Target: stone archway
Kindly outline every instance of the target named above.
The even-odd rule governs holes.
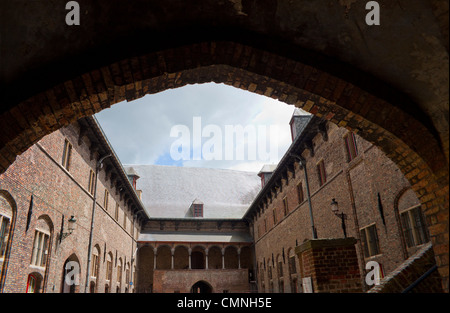
[[[195,83],[212,82],[223,83],[277,99],[296,106],[355,132],[385,152],[397,165],[410,182],[424,209],[439,269],[444,281],[444,289],[448,291],[448,142],[448,74],[442,70],[448,62],[448,46],[442,44],[448,36],[448,19],[439,18],[442,12],[438,2],[415,1],[406,13],[394,2],[384,3],[390,10],[384,18],[387,25],[377,34],[357,24],[365,9],[357,4],[322,7],[274,0],[257,2],[226,1],[218,5],[216,1],[206,1],[196,8],[178,1],[169,1],[151,6],[144,1],[127,11],[121,1],[109,1],[108,11],[95,2],[82,2],[86,10],[113,28],[92,32],[93,20],[86,16],[85,21],[77,30],[68,30],[63,21],[41,25],[46,20],[44,12],[51,12],[44,2],[23,7],[6,7],[7,11],[19,10],[23,19],[20,23],[31,23],[22,29],[37,29],[48,32],[46,38],[40,36],[38,45],[23,40],[32,38],[9,31],[6,37],[7,46],[20,52],[7,55],[5,73],[1,77],[4,90],[0,120],[0,174],[14,162],[16,157],[45,135],[81,118],[95,113],[123,100],[131,101],[147,94]],[[393,28],[401,11],[406,22],[396,25],[426,25],[430,31],[424,35],[411,26],[395,30],[410,35],[399,38]],[[152,40],[142,40],[143,35],[153,34]],[[33,16],[41,13],[42,19],[34,20]],[[6,14],[6,23],[15,15]],[[320,20],[319,24],[311,20],[311,15]],[[58,49],[54,49],[52,41],[58,43]]]
[[[197,281],[191,288],[191,293],[211,293],[213,292],[212,288],[210,284],[204,281]]]

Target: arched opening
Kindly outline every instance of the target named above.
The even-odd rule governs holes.
[[[75,293],[79,292],[81,269],[78,257],[74,253],[68,257],[64,263],[63,268],[61,282],[61,293]]]
[[[157,251],[156,264],[156,269],[171,269],[171,250],[169,246],[160,246]]]
[[[174,268],[177,269],[188,269],[189,267],[189,252],[187,247],[183,246],[178,246],[175,248],[174,255]]]
[[[211,269],[222,269],[222,254],[221,249],[217,246],[213,246],[208,249],[208,268]]]
[[[233,246],[229,246],[225,248],[225,252],[224,256],[225,262],[225,268],[228,269],[237,269],[239,264],[237,248]]]
[[[191,288],[191,293],[212,293],[212,288],[210,284],[204,281],[197,281]]]
[[[42,285],[43,279],[41,274],[36,272],[29,274],[28,276],[26,288],[26,293],[41,293],[42,291]]]
[[[191,268],[194,269],[205,269],[205,253],[203,248],[198,246],[192,249],[191,256]]]
[[[124,5],[113,5],[102,11],[97,4],[85,4],[86,12],[109,12],[101,17],[104,25],[115,25],[117,20],[125,21],[112,30],[92,32],[94,18],[78,27],[78,31],[66,36],[61,34],[64,28],[54,23],[33,25],[50,35],[39,39],[39,46],[26,43],[30,36],[10,34],[8,39],[20,40],[15,47],[29,47],[31,53],[8,54],[5,95],[7,104],[0,118],[3,135],[0,148],[0,170],[5,171],[16,157],[44,135],[83,116],[90,115],[124,99],[131,100],[146,94],[197,82],[216,81],[270,96],[298,106],[357,132],[364,138],[378,146],[398,165],[411,183],[422,204],[442,273],[448,279],[448,244],[440,239],[448,234],[448,72],[442,62],[448,59],[448,22],[437,17],[436,9],[424,0],[407,12],[399,4],[393,4],[388,13],[392,20],[404,15],[411,22],[391,24],[379,33],[366,31],[358,22],[364,15],[364,6],[343,4],[325,7],[278,1],[250,3],[205,1],[200,7],[192,8],[178,1],[165,1],[160,4],[149,3],[124,10]],[[24,14],[23,23],[46,10],[36,12],[17,5],[14,9]],[[414,27],[419,21],[433,32],[426,41]],[[66,38],[70,43],[53,50],[54,38]],[[143,34],[156,34],[151,42],[141,40]],[[25,26],[16,28],[31,33]],[[124,42],[118,50],[116,42]],[[79,31],[85,32],[86,36],[79,36]],[[355,23],[341,23],[350,19]],[[397,36],[406,32],[411,36]],[[411,45],[417,50],[411,54]],[[448,291],[448,280],[444,285]]]
[[[138,293],[148,293],[152,292],[153,282],[154,257],[154,248],[150,246],[141,246],[138,251],[138,261],[137,261],[139,273],[137,280],[136,289]]]

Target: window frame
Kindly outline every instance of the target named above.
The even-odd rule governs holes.
[[[380,255],[382,254],[376,223],[372,223],[360,229],[361,244],[363,249],[364,257],[365,259],[374,257],[375,256]],[[371,234],[372,234],[369,229],[373,229],[372,228],[376,231],[374,232],[375,236],[376,237],[372,238],[371,238]],[[375,252],[374,250],[374,246],[372,245],[375,245]],[[373,240],[368,239],[370,238]]]
[[[62,160],[62,165],[68,172],[70,169],[72,153],[72,149],[73,147],[69,140],[66,138],[65,138],[63,151]]]
[[[357,146],[355,134],[351,132],[349,132],[343,137],[344,141],[347,155],[347,161],[350,162],[356,158],[359,154],[359,152]]]
[[[327,181],[326,169],[325,168],[324,161],[322,158],[316,165],[319,182],[319,186],[322,187]]]

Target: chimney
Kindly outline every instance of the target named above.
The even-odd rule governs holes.
[[[130,182],[136,191],[136,181],[140,178],[137,174],[133,167],[128,167],[126,168],[125,168],[127,175],[128,178]]]
[[[299,108],[295,108],[291,119],[289,125],[290,123],[291,135],[292,141],[294,142],[296,138],[300,135],[311,119],[312,115],[303,111]]]

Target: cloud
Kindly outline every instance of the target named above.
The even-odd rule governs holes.
[[[291,143],[289,123],[294,107],[272,99],[222,84],[209,83],[192,85],[170,90],[155,94],[149,95],[129,103],[125,102],[118,103],[96,115],[99,122],[122,163],[127,164],[155,164],[181,166],[223,168],[256,171],[254,170],[265,163],[277,163]],[[268,150],[270,142],[277,147],[277,160],[263,160],[259,158],[252,160],[245,159],[241,160],[224,160],[224,150],[222,160],[193,160],[192,156],[195,148],[193,135],[195,121],[201,121],[201,130],[205,130],[207,125],[213,125],[213,129],[221,131],[222,135],[223,151],[226,147],[224,142],[226,127],[253,127],[262,136],[257,136],[256,147],[263,147],[264,141]],[[170,136],[171,130],[177,125],[185,125],[190,132],[190,160],[173,160],[170,155],[171,146],[178,138]],[[272,129],[272,133],[262,135],[261,128],[266,126],[266,130]],[[203,146],[210,138],[204,137],[200,139]],[[255,142],[247,142],[247,147]],[[242,140],[246,138],[236,138]]]

